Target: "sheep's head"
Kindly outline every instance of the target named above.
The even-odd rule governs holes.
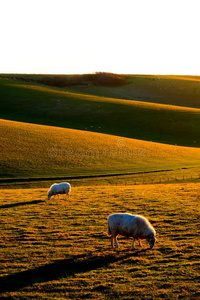
[[[151,250],[154,246],[156,239],[154,235],[150,235],[147,239],[147,240],[149,244]]]
[[[50,192],[48,192],[48,200],[50,200],[51,196]]]

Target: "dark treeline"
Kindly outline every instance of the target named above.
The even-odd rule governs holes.
[[[28,82],[34,82],[50,86],[60,87],[77,86],[87,86],[91,85],[100,86],[111,86],[109,87],[120,86],[126,84],[127,84],[127,76],[118,74],[102,72],[98,72],[96,73],[88,74],[66,75],[39,75],[17,74],[3,75],[4,79],[6,77],[14,79],[22,80]]]

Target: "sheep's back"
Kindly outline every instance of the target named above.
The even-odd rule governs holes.
[[[114,214],[109,216],[108,219],[108,224],[110,228],[111,231],[116,234],[120,234],[125,236],[129,236],[137,238],[138,237],[144,238],[150,235],[155,235],[155,231],[151,224],[149,222],[145,217],[138,215],[133,215],[126,213],[117,213],[119,214]]]
[[[61,184],[54,183],[50,188],[51,191],[55,193],[62,193],[60,194],[68,193],[70,190],[70,184],[66,183],[59,183]]]
[[[146,237],[150,235],[155,235],[155,231],[153,227],[150,223],[145,217],[138,215],[136,215],[134,221],[134,225],[136,226],[134,226],[137,230],[137,236],[143,238],[141,237]]]
[[[130,226],[133,216],[129,214],[119,213],[111,215],[108,218],[108,223],[109,227],[112,232],[112,233],[117,234],[121,234],[126,236],[130,236],[131,233]]]

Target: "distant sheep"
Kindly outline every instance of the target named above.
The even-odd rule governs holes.
[[[48,200],[50,200],[51,196],[56,195],[62,194],[66,194],[66,198],[68,196],[69,199],[69,193],[71,190],[71,185],[69,183],[65,182],[59,184],[55,183],[52,185],[51,186],[48,192]]]
[[[119,247],[117,240],[117,235],[119,234],[123,236],[129,237],[133,237],[132,247],[134,250],[134,241],[139,239],[139,243],[141,247],[140,240],[145,239],[146,239],[149,244],[150,248],[153,248],[156,238],[155,239],[156,233],[153,227],[146,218],[140,215],[134,215],[126,213],[115,213],[117,214],[113,214],[108,217],[108,235],[111,236],[111,245],[113,249],[114,247],[114,241],[117,248]]]

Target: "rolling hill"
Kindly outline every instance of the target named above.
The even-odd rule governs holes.
[[[0,120],[0,127],[2,150],[3,154],[0,159],[0,172],[2,178],[20,178],[66,176],[121,173],[170,169],[188,167],[200,166],[200,152],[198,148],[174,146],[138,140],[116,136],[85,131],[48,126],[4,120]]]
[[[92,94],[101,96],[119,98],[123,99],[157,103],[171,105],[182,106],[187,107],[200,108],[200,76],[180,76],[170,75],[172,76],[162,75],[157,76],[155,75],[130,75],[126,77],[126,84],[120,85],[114,87],[106,86],[103,87],[99,85],[79,86],[75,86],[71,89],[80,93]]]
[[[79,93],[97,95],[107,97],[141,101],[189,107],[200,108],[200,76],[193,76],[161,75],[124,75],[108,73],[96,73],[94,74],[70,75],[53,75],[11,74],[1,74],[2,78],[17,80],[17,79],[27,83],[37,83],[41,85],[45,85],[55,87],[59,87],[63,90],[78,92]]]
[[[173,77],[105,75],[100,74],[96,76],[59,76],[27,75],[20,79],[20,75],[1,76],[0,83],[0,184],[1,191],[0,198],[1,217],[0,230],[1,264],[1,279],[0,298],[15,299],[59,299],[106,299],[151,299],[196,299],[200,296],[199,285],[199,220],[198,203],[199,205],[200,153],[199,127],[200,119],[198,77]],[[130,249],[131,241],[119,236],[120,249],[114,250],[110,248],[110,240],[106,233],[107,216],[115,212],[127,212],[145,215],[156,229],[158,243],[150,251],[143,240],[143,250],[136,244],[136,250]],[[47,201],[47,189],[51,181],[64,179],[70,180],[72,191],[70,200],[66,201],[63,196]],[[171,184],[169,179],[175,176]],[[183,96],[187,89],[189,94]]]
[[[61,76],[41,75],[2,75],[0,79],[0,105],[2,154],[1,161],[1,178],[51,177],[102,174],[115,174],[183,168],[200,166],[200,148],[199,130],[200,126],[199,91],[199,77],[183,76],[143,76],[94,74],[92,75]]]
[[[4,119],[55,126],[90,131],[136,139],[144,140],[167,144],[194,147],[200,147],[199,131],[200,123],[200,108],[185,107],[178,105],[169,105],[158,103],[121,99],[94,95],[71,91],[72,87],[67,90],[50,87],[30,82],[19,81],[15,79],[10,79],[2,78],[0,81],[0,117]],[[115,91],[120,88],[122,89],[127,85],[121,85],[116,87],[108,87],[102,86],[96,88],[101,89],[102,93],[108,89]],[[90,89],[90,94],[95,88],[94,84]],[[81,89],[76,84],[74,89]],[[174,99],[177,95],[174,88]],[[190,80],[184,80],[184,82],[194,82]],[[141,87],[138,82],[137,87]],[[148,79],[141,78],[143,81]],[[137,80],[141,80],[138,76]]]

